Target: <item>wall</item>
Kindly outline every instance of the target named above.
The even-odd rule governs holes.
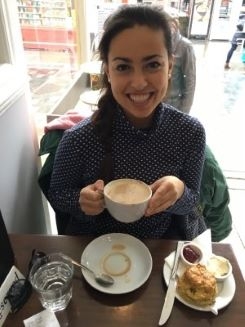
[[[15,69],[10,65],[6,64],[0,66],[0,150],[1,154],[0,161],[0,207],[9,233],[48,233],[49,226],[45,219],[45,210],[40,190],[37,183],[38,169],[40,162],[37,154],[38,150],[36,137],[34,128],[29,111],[30,106],[29,101],[28,91],[25,87],[25,81],[20,79]]]
[[[31,106],[30,102],[31,98],[28,84],[25,59],[17,11],[16,0],[0,0],[0,112],[0,207],[9,233],[48,233],[51,231],[47,205],[46,201],[42,201],[42,194],[37,184],[38,170],[40,161],[37,155],[38,150],[36,133],[31,118],[30,110]]]

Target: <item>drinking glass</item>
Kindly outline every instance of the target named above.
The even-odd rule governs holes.
[[[37,293],[39,297],[41,303],[43,307],[48,309],[52,311],[59,311],[65,309],[69,303],[72,296],[72,281],[74,269],[71,261],[68,257],[61,253],[51,253],[37,260],[32,267],[30,271],[29,279],[34,289]]]

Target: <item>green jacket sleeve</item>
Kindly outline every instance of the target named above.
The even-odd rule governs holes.
[[[231,213],[228,206],[230,201],[229,192],[225,177],[220,167],[213,154],[208,146],[206,146],[205,153],[205,159],[202,178],[201,183],[200,198],[200,202],[207,227],[211,229],[212,241],[220,241],[224,238],[227,237],[232,229],[232,218]]]
[[[54,160],[56,151],[59,143],[63,135],[64,131],[65,130],[53,130],[43,135],[43,136],[40,142],[39,156],[43,155],[48,154],[48,156],[45,161],[42,167],[39,175],[38,180],[39,185],[47,199],[48,199],[48,191],[50,183],[50,180],[53,168]]]

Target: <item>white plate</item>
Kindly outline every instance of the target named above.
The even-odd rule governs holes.
[[[215,309],[219,310],[223,308],[229,304],[232,300],[234,296],[236,287],[234,277],[232,273],[225,281],[221,283],[217,283],[218,287],[218,296],[217,294],[215,305],[214,304]],[[185,301],[176,291],[176,298],[181,302],[187,306],[196,310],[203,311],[212,311],[210,307],[208,306],[205,307],[199,306],[194,305]],[[169,283],[170,276],[171,272],[169,265],[165,262],[164,266],[163,267],[163,274],[166,285],[170,284]]]
[[[130,292],[140,287],[147,281],[152,269],[152,257],[147,247],[138,239],[130,235],[119,233],[114,233],[101,236],[95,239],[90,243],[87,246],[82,254],[81,263],[97,272],[106,273],[110,274],[115,280],[114,286],[104,287],[98,284],[90,273],[84,270],[81,271],[86,281],[94,288],[105,293],[114,294],[121,294]]]

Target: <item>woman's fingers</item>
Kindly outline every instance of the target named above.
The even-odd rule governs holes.
[[[157,196],[156,200],[152,199],[150,200],[149,205],[145,214],[145,216],[149,216],[163,211],[167,209],[175,203],[175,200],[173,200],[172,196],[168,195],[170,196],[166,196],[163,198],[158,198]]]
[[[104,201],[103,192],[104,182],[100,180],[95,183],[84,188],[80,191],[79,203],[82,211],[86,214],[91,215],[96,215],[100,213],[104,210]]]
[[[181,196],[183,194],[184,186],[183,182],[174,176],[166,176],[162,178],[161,178],[151,185],[153,193],[153,195],[150,201],[146,212],[145,215],[148,216],[161,212],[167,209],[175,204],[175,203]]]

